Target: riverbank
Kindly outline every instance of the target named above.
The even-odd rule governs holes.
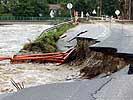
[[[56,25],[65,21],[67,21],[62,19],[63,20],[59,19],[55,20],[50,19],[52,20],[34,20],[36,21],[32,20],[0,20],[0,25],[7,25],[20,24],[39,24],[52,25]]]
[[[46,53],[57,52],[57,48],[56,43],[60,37],[62,35],[68,30],[76,26],[74,25],[70,23],[71,24],[65,24],[61,26],[54,29],[55,30],[50,30],[50,31],[46,33],[42,33],[42,35],[40,37],[36,38],[36,40],[27,44],[25,44],[23,48],[20,52],[22,53],[26,52],[29,53],[27,52],[38,53]]]
[[[33,21],[35,22],[31,21],[0,21],[0,25],[7,25],[20,24],[48,24],[46,25],[50,24],[46,21]]]

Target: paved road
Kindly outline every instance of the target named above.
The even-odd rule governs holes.
[[[119,24],[112,24],[112,27],[110,32],[110,36],[103,41],[100,42],[92,46],[92,47],[99,48],[103,48],[101,49],[108,48],[113,48],[117,50],[117,53],[124,54],[131,54],[129,55],[133,54],[133,45],[132,47],[133,43],[133,25],[131,24],[127,25],[129,24],[124,24],[123,26]]]
[[[105,25],[98,23],[95,24],[80,24],[74,28],[67,31],[62,37],[65,36],[66,36],[66,37],[59,39],[57,43],[57,46],[60,51],[64,51],[71,47],[72,47],[76,46],[77,42],[75,41],[77,40],[72,38],[76,38],[79,33],[84,32],[86,33],[80,35],[80,37],[86,38],[84,37],[98,39],[98,41],[102,41],[103,40],[109,36],[108,31],[109,31],[108,28],[105,27]],[[86,31],[88,32],[85,32]]]
[[[105,78],[101,79],[87,80],[85,80],[72,82],[57,84],[44,85],[35,87],[22,90],[16,93],[10,94],[8,96],[2,97],[1,96],[0,100],[94,100],[93,93],[94,95],[96,91],[102,87],[100,86],[104,86],[102,85],[106,83],[111,79],[109,78]]]

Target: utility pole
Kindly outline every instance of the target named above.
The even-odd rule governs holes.
[[[133,20],[133,0],[131,0],[131,20]]]
[[[133,1],[129,0],[129,20],[131,20],[131,12],[132,14],[131,10],[132,6],[132,2]]]
[[[99,14],[101,17],[102,13],[102,0],[99,0],[100,11]]]

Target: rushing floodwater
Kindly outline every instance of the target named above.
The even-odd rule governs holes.
[[[29,24],[27,25],[23,24],[21,25],[15,24],[17,25],[8,25],[0,26],[0,55],[13,55],[17,53],[23,46],[26,43],[30,41],[28,40],[33,40],[45,29],[50,27],[50,25],[39,25],[41,24],[35,25],[37,24],[33,25]]]
[[[60,66],[57,65],[59,64],[28,64],[12,65],[8,62],[10,61],[0,61],[0,93],[4,93],[16,91],[16,88],[12,85],[10,80],[11,80],[12,77],[16,82],[24,82],[24,86],[27,87],[34,86],[42,84],[46,84],[50,83],[61,82],[65,80],[65,79],[69,79],[74,76],[77,77],[79,73],[79,69],[76,70],[67,66],[64,67],[64,65]],[[48,25],[36,24],[35,25],[30,24],[26,25],[27,24],[23,24],[19,25],[17,24],[15,25],[8,25],[0,26],[0,56],[12,56],[15,54],[22,48],[25,43],[29,42],[29,40],[33,41],[36,37],[40,35],[41,32],[45,29],[52,26]]]

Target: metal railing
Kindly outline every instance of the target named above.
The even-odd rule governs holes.
[[[71,24],[73,22],[71,21],[66,21],[68,22],[63,22],[53,26],[53,27],[46,29],[40,34],[39,38],[44,34],[48,32],[57,28],[64,25],[65,24]]]
[[[66,20],[70,19],[67,17],[56,17],[52,18],[48,17],[29,17],[15,16],[0,16],[0,21],[39,21],[52,20]]]

